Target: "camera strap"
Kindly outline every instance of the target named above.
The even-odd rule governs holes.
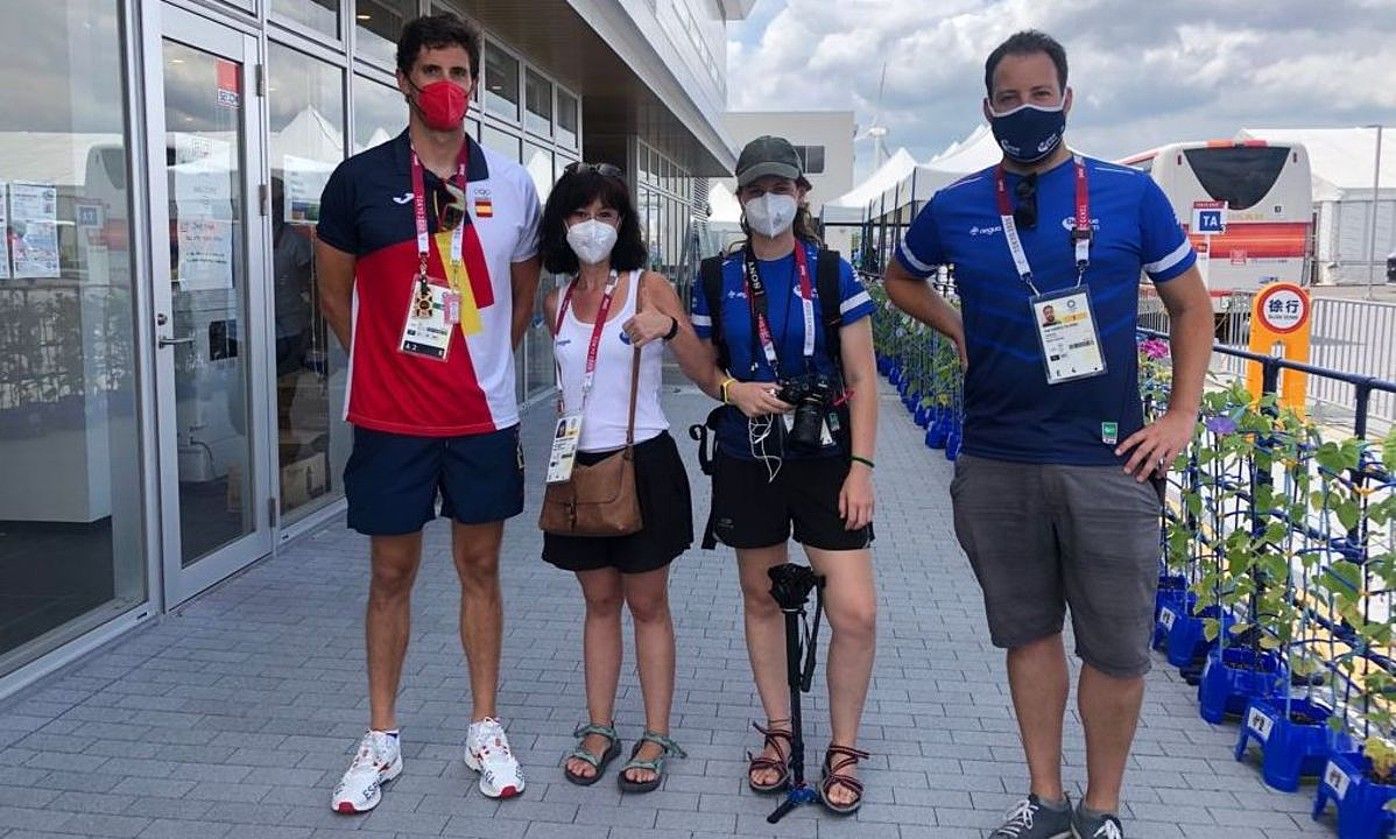
[[[744,252],[744,267],[746,291],[751,311],[753,348],[751,366],[754,374],[758,364],[755,350],[759,347],[765,356],[777,381],[781,380],[777,350],[769,323],[767,293],[753,249],[748,244]],[[802,353],[808,365],[813,360],[815,348],[815,321],[812,285],[804,242],[797,240],[793,252],[802,306],[802,314],[804,327]]]

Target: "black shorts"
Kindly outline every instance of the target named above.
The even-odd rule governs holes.
[[[436,516],[436,499],[441,495],[441,515],[467,525],[502,521],[522,512],[524,501],[524,470],[517,425],[497,432],[457,437],[419,437],[382,432],[355,426],[353,449],[344,472],[349,527],[368,536],[414,534]]]
[[[792,535],[802,545],[824,550],[855,550],[867,548],[874,539],[872,524],[857,530],[848,530],[839,512],[839,494],[849,469],[849,460],[840,456],[784,460],[773,482],[769,481],[768,469],[761,461],[736,458],[719,451],[714,463],[713,504],[713,532],[722,543],[734,548],[762,548],[784,543]]]
[[[587,537],[544,534],[543,559],[556,567],[572,572],[612,568],[627,574],[649,572],[666,566],[689,548],[693,540],[692,508],[690,490],[686,471],[674,440],[666,431],[635,446],[636,489],[644,526],[638,533],[616,537]],[[579,452],[577,462],[590,466],[612,453],[608,452]]]

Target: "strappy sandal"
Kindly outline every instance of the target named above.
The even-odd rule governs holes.
[[[579,738],[578,747],[565,757],[563,763],[565,778],[572,783],[581,786],[588,786],[597,782],[611,762],[618,757],[623,747],[613,726],[588,723],[577,727],[572,736]],[[597,735],[608,739],[608,746],[601,756],[597,756],[584,748],[585,738],[591,735]],[[588,776],[575,773],[567,764],[573,759],[580,760],[592,766],[596,772]]]
[[[850,815],[858,811],[863,804],[864,784],[858,779],[841,771],[871,757],[869,753],[858,749],[836,745],[831,745],[826,752],[823,767],[823,775],[819,787],[820,798],[827,809],[838,815]],[[847,804],[837,804],[830,801],[829,794],[836,785],[841,785],[855,794],[854,800]],[[835,763],[835,757],[841,758]]]
[[[652,791],[658,787],[662,781],[665,762],[670,755],[686,758],[688,754],[669,737],[647,729],[643,733],[633,748],[630,760],[623,766],[618,775],[618,785],[622,792],[633,793],[644,793]],[[647,741],[660,745],[663,751],[658,757],[648,760],[637,759],[636,755]],[[655,774],[654,778],[641,782],[630,780],[626,774],[633,770],[648,770]]]
[[[790,782],[790,769],[789,762],[793,744],[793,736],[791,731],[774,727],[775,723],[788,722],[788,720],[773,720],[768,728],[753,722],[753,728],[764,736],[763,750],[761,754],[748,753],[748,784],[752,791],[763,794],[774,793],[784,790]],[[768,784],[758,784],[753,777],[753,773],[766,770],[775,770],[780,774],[775,782]],[[765,756],[764,751],[768,748],[774,749],[780,757],[774,758]]]

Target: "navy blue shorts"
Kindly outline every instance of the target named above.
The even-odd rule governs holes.
[[[441,515],[467,525],[502,521],[519,514],[524,507],[524,469],[517,425],[497,432],[457,437],[417,437],[377,431],[355,426],[353,450],[344,472],[349,527],[366,535],[400,535],[418,532],[436,516],[436,499],[441,497]]]

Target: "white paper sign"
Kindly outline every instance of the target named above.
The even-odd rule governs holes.
[[[287,154],[283,156],[284,198],[284,220],[289,223],[313,224],[318,221],[321,196],[334,167],[318,161]]]
[[[1257,736],[1263,742],[1267,742],[1274,726],[1274,720],[1256,708],[1251,708],[1248,713],[1247,722],[1247,728]]]
[[[15,182],[10,185],[9,241],[14,278],[55,278],[59,276],[59,258],[57,232],[57,191],[55,186]]]
[[[1322,782],[1332,790],[1339,801],[1343,800],[1350,784],[1350,780],[1346,773],[1335,763],[1331,761],[1326,764]]]
[[[226,143],[195,135],[178,135],[176,141],[177,163],[170,168],[177,216],[176,227],[178,258],[176,273],[182,291],[233,289],[233,225],[231,217],[231,147]]]

